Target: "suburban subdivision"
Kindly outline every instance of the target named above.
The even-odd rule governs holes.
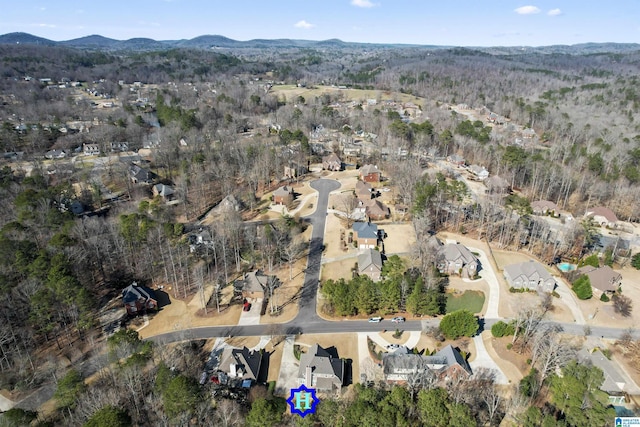
[[[503,48],[456,48],[265,40],[233,43],[226,38],[156,42],[149,39],[121,42],[96,36],[59,43],[16,32],[0,37],[0,145],[0,192],[4,197],[0,233],[0,425],[126,426],[131,425],[291,426],[450,425],[523,426],[605,426],[640,415],[639,325],[640,277],[640,142],[636,66],[640,48],[612,44],[539,48],[528,52]],[[303,385],[319,400],[303,418],[291,398]]]

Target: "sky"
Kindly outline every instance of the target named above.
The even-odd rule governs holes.
[[[189,39],[206,34],[221,35],[238,40],[288,38],[292,39],[323,40],[335,38],[351,42],[470,46],[535,46],[597,42],[640,43],[640,0],[597,1],[593,0],[438,0],[155,0],[103,1],[69,0],[16,2],[1,0],[0,33],[23,32],[58,41],[96,34],[120,40],[142,37],[164,40]]]

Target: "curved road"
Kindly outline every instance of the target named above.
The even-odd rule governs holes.
[[[318,191],[318,201],[314,213],[304,218],[313,226],[305,278],[299,302],[299,312],[296,318],[286,323],[277,324],[277,335],[292,335],[302,333],[338,333],[361,332],[378,332],[381,328],[381,324],[362,321],[328,321],[320,318],[317,314],[317,294],[320,271],[329,193],[340,188],[340,184],[336,180],[320,179],[311,183],[311,187]],[[235,336],[257,336],[274,334],[274,325],[251,325],[247,326],[223,326],[201,327],[166,333],[148,338],[156,343],[167,343],[192,339],[206,339],[214,337]],[[407,331],[419,331],[431,326],[438,326],[440,319],[436,318],[426,318],[420,321],[408,321],[401,326]],[[591,335],[614,339],[618,339],[625,330],[621,328],[591,326]],[[584,335],[584,325],[573,323],[558,323],[566,333],[574,335]],[[495,312],[487,313],[491,317],[481,319],[481,329],[488,329],[499,320],[496,309]],[[391,328],[383,320],[383,328]],[[640,338],[640,334],[633,332],[634,337]]]

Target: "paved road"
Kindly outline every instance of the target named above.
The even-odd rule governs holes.
[[[291,322],[302,327],[320,320],[317,314],[317,293],[320,274],[321,261],[324,244],[324,236],[327,214],[329,193],[340,188],[340,184],[337,180],[319,179],[311,183],[312,188],[318,191],[318,199],[314,213],[304,218],[313,226],[308,259],[305,274],[305,278],[299,302],[299,315]]]

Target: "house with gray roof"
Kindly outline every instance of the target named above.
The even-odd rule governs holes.
[[[243,298],[252,298],[256,299],[265,297],[265,294],[269,292],[270,288],[277,288],[280,284],[279,279],[275,276],[271,276],[264,274],[260,269],[244,274],[243,279],[234,282],[234,287],[236,291],[242,293]]]
[[[406,347],[402,347],[398,350],[394,352],[384,354],[382,362],[383,366],[383,371],[386,381],[392,383],[403,383],[408,381],[411,376],[429,373],[434,375],[437,382],[446,383],[455,379],[468,378],[472,372],[470,366],[457,349],[449,345],[443,348],[433,355],[421,355],[411,353]]]
[[[357,243],[358,248],[363,249],[372,249],[378,246],[378,237],[379,237],[377,225],[369,222],[354,222],[352,228],[354,232],[354,238]]]
[[[139,285],[135,282],[134,282],[122,291],[122,297],[127,313],[128,314],[133,316],[141,313],[146,314],[148,310],[154,310],[158,308],[158,302],[154,291],[147,287]]]
[[[621,405],[625,403],[626,385],[626,381],[611,360],[610,360],[598,349],[591,351],[583,348],[578,353],[578,361],[583,364],[595,366],[602,370],[604,377],[604,381],[600,388],[603,392],[607,393],[609,399],[609,403],[615,405]]]
[[[361,275],[365,275],[372,279],[375,283],[381,279],[381,272],[383,264],[382,257],[380,252],[374,249],[367,249],[358,255],[358,273]]]
[[[475,276],[479,268],[480,264],[478,258],[465,246],[459,243],[449,243],[438,248],[437,269],[444,274],[458,274],[463,277],[468,278]]]
[[[576,270],[576,276],[579,277],[585,275],[589,278],[594,294],[598,297],[604,293],[612,294],[620,289],[622,282],[622,278],[621,274],[616,272],[609,266],[605,266],[597,268],[587,265]]]
[[[254,382],[258,381],[261,372],[263,355],[260,351],[250,350],[246,347],[240,348],[225,347],[220,358],[220,363],[217,371],[221,371],[228,375],[229,378],[235,378],[247,380]]]
[[[489,172],[484,166],[474,165],[476,164],[469,166],[468,170],[479,180],[483,180],[489,177]]]
[[[343,385],[345,368],[343,360],[337,357],[337,354],[332,354],[318,344],[314,344],[308,352],[301,354],[298,376],[298,383],[303,384],[309,388],[315,388],[319,391],[326,392],[339,391]]]
[[[173,199],[173,196],[175,192],[173,188],[167,185],[163,184],[159,183],[161,184],[156,184],[152,187],[152,191],[154,196],[159,196],[164,199],[168,201]]]
[[[525,289],[536,290],[546,292],[551,292],[555,289],[556,281],[550,274],[543,265],[535,261],[531,260],[529,261],[505,266],[504,271],[504,277],[510,287],[517,289]]]

